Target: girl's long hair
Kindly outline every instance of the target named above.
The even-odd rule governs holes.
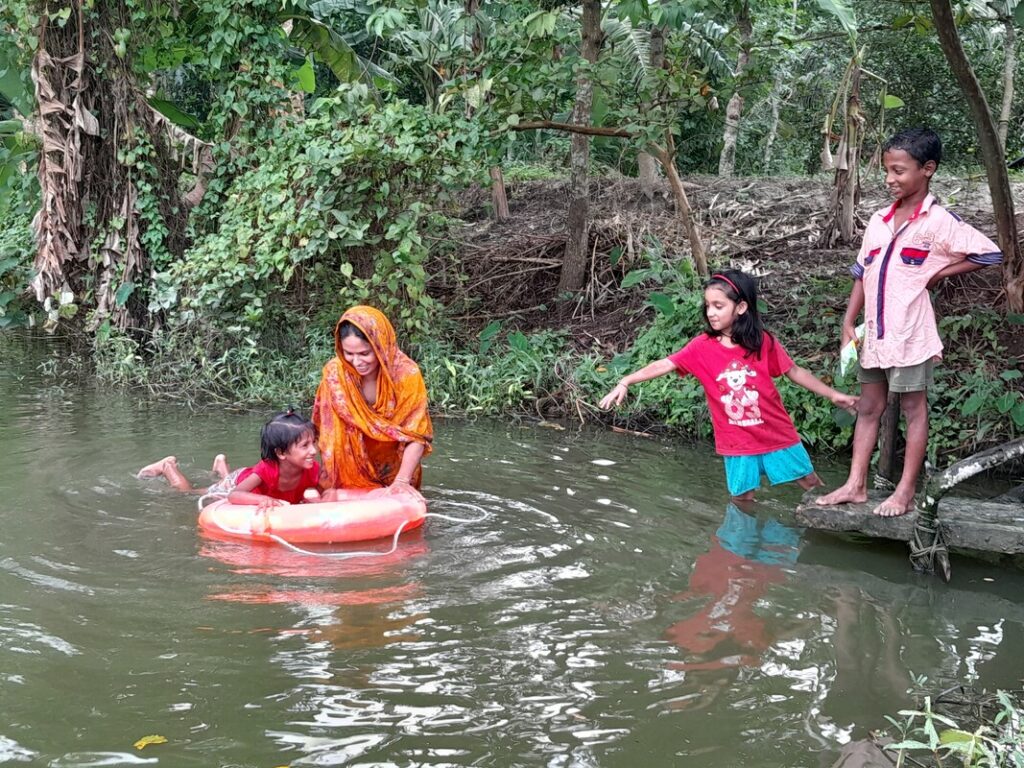
[[[766,333],[757,307],[757,285],[753,277],[739,270],[728,269],[713,273],[711,277],[705,284],[705,289],[712,287],[722,291],[733,303],[746,302],[747,306],[746,312],[736,317],[731,328],[731,337],[734,342],[746,350],[746,357],[752,354],[759,360]],[[707,327],[706,333],[711,337],[720,337],[722,333],[711,328],[707,316],[706,306],[704,314]]]

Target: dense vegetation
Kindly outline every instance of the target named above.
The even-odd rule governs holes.
[[[62,365],[90,365],[106,380],[199,401],[280,402],[310,397],[339,311],[357,301],[387,310],[426,370],[435,407],[455,412],[593,417],[593,404],[623,368],[666,353],[701,328],[699,278],[704,269],[772,244],[788,233],[764,231],[742,248],[732,247],[713,226],[712,206],[722,204],[679,176],[808,176],[835,167],[835,207],[823,177],[813,183],[822,260],[850,261],[858,233],[844,230],[843,184],[875,174],[878,143],[895,124],[929,124],[942,133],[948,154],[942,173],[978,174],[982,142],[940,47],[930,5],[887,1],[853,7],[834,0],[800,4],[773,0],[464,2],[437,0],[275,0],[156,2],[137,0],[15,0],[0,10],[0,329],[39,324],[73,339],[74,352]],[[979,309],[948,301],[943,331],[953,340],[947,374],[936,388],[933,457],[939,459],[1024,430],[1024,403],[1012,330],[1020,315],[1005,309],[1015,290],[1010,271]],[[1000,130],[1006,159],[1024,154],[1024,89],[1012,89],[1022,65],[1014,47],[1024,3],[999,0],[956,5],[959,34]],[[833,348],[848,282],[838,267],[815,283],[806,279],[766,297],[773,323],[799,358],[825,375],[834,368]],[[630,429],[664,424],[702,438],[710,431],[694,384],[666,381],[648,385],[623,418]],[[625,246],[593,224],[593,176],[636,177],[634,193],[671,214],[631,229]],[[804,435],[822,449],[842,449],[851,429],[825,404],[796,389],[784,393]],[[514,204],[509,225],[502,195],[506,179],[530,196],[524,178],[559,186],[561,206],[540,216]],[[496,264],[494,241],[466,242],[489,226],[472,209],[482,209],[529,271],[479,277],[481,265]],[[542,226],[551,245],[536,259],[517,238]],[[519,285],[538,297],[529,308],[513,300]],[[615,333],[597,320],[621,306]],[[804,241],[805,256],[814,258],[818,244]]]

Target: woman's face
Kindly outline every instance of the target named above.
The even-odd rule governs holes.
[[[375,353],[369,343],[360,339],[354,335],[350,335],[343,338],[341,343],[343,356],[346,362],[353,366],[359,375],[364,378],[373,376],[378,372],[379,362]]]

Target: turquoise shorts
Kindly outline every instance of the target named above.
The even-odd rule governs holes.
[[[801,442],[793,446],[763,454],[738,456],[723,456],[728,489],[731,496],[738,496],[761,487],[761,476],[765,474],[772,485],[790,482],[809,475],[814,471],[809,455]]]

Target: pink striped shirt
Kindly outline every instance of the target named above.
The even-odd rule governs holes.
[[[966,259],[981,265],[998,264],[1003,259],[998,247],[994,242],[943,207],[929,193],[898,231],[894,230],[894,215],[902,201],[898,200],[891,206],[877,211],[869,221],[856,262],[851,268],[854,278],[863,280],[865,299],[864,315],[866,327],[865,337],[860,350],[860,364],[866,368],[909,367],[941,356],[942,346],[927,285],[930,279],[946,267]]]

